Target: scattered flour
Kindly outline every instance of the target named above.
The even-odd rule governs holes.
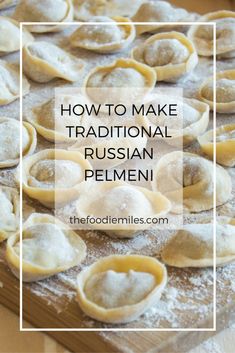
[[[146,328],[161,327],[189,327],[196,326],[212,313],[213,283],[212,271],[208,269],[184,269],[168,268],[168,285],[160,301],[147,312],[137,321],[120,327],[141,327]],[[117,253],[135,253],[160,257],[161,249],[172,234],[170,231],[145,232],[133,239],[127,240],[110,239],[107,235],[93,231],[89,231],[81,235],[87,244],[88,250],[87,259],[81,267],[76,267],[49,279],[26,285],[31,288],[32,293],[42,298],[58,312],[65,311],[69,302],[75,300],[76,290],[76,277],[81,269],[105,255]],[[230,265],[217,270],[217,299],[218,311],[235,299],[235,265]],[[92,66],[92,61],[99,59],[99,65],[108,64],[114,60],[113,56],[99,55],[71,48],[67,39],[66,30],[62,33],[50,35],[50,40],[64,47],[76,55],[86,60],[87,66],[81,76],[81,82]],[[195,97],[197,90],[205,76],[205,72],[209,75],[213,73],[211,62],[205,58],[200,58],[200,63],[193,72],[179,83],[187,97]],[[72,86],[61,80],[53,81],[42,87],[32,82],[31,87],[31,94],[24,98],[24,108],[28,110],[52,97],[55,87]],[[15,187],[14,170],[0,171],[0,183]],[[19,104],[17,101],[0,109],[3,116],[18,117]],[[233,197],[226,205],[218,207],[218,214],[235,216],[235,202]],[[56,211],[56,215],[63,220],[75,213],[75,203]],[[211,211],[196,215],[185,215],[184,223],[193,223],[198,222],[200,218],[211,216]],[[83,315],[82,327],[109,327],[93,320]],[[226,60],[226,67],[222,61],[218,61],[218,70],[234,68],[234,60]],[[47,209],[26,198],[25,200],[29,207],[36,208],[38,212],[48,212]],[[53,146],[39,136],[38,141],[37,151]],[[205,353],[221,353],[210,343],[206,343]],[[196,142],[185,150],[203,155]],[[224,117],[217,115],[217,126],[224,124]],[[234,123],[234,115],[226,116],[226,123]],[[18,54],[14,54],[8,58],[12,61],[17,60]],[[4,261],[2,247],[0,246],[0,261]],[[146,38],[142,36],[134,43],[137,45]],[[103,337],[108,340],[112,335],[101,333]],[[125,51],[114,56],[120,57],[129,53]],[[234,168],[229,170],[234,182]],[[158,87],[168,87],[164,83],[160,83]],[[212,118],[208,128],[212,128]],[[44,41],[45,36],[38,36]],[[131,353],[127,347],[126,353]],[[123,333],[118,334],[123,337]]]

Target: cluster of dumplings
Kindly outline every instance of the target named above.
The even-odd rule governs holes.
[[[20,89],[19,64],[5,61],[4,56],[20,50],[20,22],[32,22],[23,31],[23,76],[22,81],[23,95],[30,94],[30,81],[40,84],[59,79],[73,83],[79,80],[86,65],[85,60],[52,42],[37,40],[37,35],[63,31],[73,20],[89,22],[85,24],[80,23],[67,40],[70,47],[93,52],[99,55],[110,55],[109,65],[97,66],[90,71],[83,82],[87,98],[97,104],[103,98],[94,93],[94,88],[136,87],[142,89],[147,96],[161,80],[169,84],[185,80],[196,70],[201,55],[212,61],[213,53],[213,27],[193,24],[188,31],[180,22],[195,22],[195,17],[183,9],[173,7],[166,1],[82,0],[21,0],[15,8],[12,17],[0,16],[0,105],[5,106],[18,99]],[[218,127],[215,132],[216,138],[213,144],[214,130],[208,130],[210,110],[215,110],[226,118],[235,112],[235,68],[217,73],[215,86],[213,77],[208,77],[199,88],[196,97],[182,99],[183,127],[177,130],[172,124],[172,138],[165,141],[177,148],[178,142],[183,141],[183,147],[199,144],[201,154],[178,151],[168,153],[161,158],[154,167],[154,177],[150,189],[122,182],[84,183],[84,170],[95,168],[97,161],[90,161],[84,158],[84,147],[76,140],[68,139],[64,122],[55,123],[54,98],[34,107],[28,114],[22,128],[22,187],[26,196],[50,210],[75,202],[77,217],[103,217],[110,213],[114,217],[157,217],[171,214],[189,214],[213,210],[214,171],[213,158],[216,147],[216,206],[225,205],[232,197],[232,181],[226,167],[235,167],[235,123]],[[77,280],[77,300],[81,309],[89,316],[99,321],[114,324],[125,323],[135,320],[158,301],[167,283],[167,272],[165,264],[176,267],[204,267],[213,266],[213,223],[206,217],[199,223],[185,225],[178,229],[163,249],[161,256],[162,262],[153,257],[136,255],[113,255],[105,257],[80,271]],[[27,282],[42,280],[74,266],[80,266],[86,257],[87,248],[82,236],[48,213],[32,213],[23,225],[22,257],[23,263],[23,280]],[[19,218],[19,194],[17,189],[0,185],[0,242],[6,240],[6,259],[14,275],[19,277],[20,249]],[[198,21],[217,22],[216,54],[220,61],[235,57],[235,13],[231,11],[219,11],[202,16]],[[0,169],[17,167],[20,159],[20,125],[18,121],[9,117],[0,116]],[[235,220],[231,217],[217,217],[216,265],[225,265],[235,260]],[[137,226],[123,225],[96,225],[96,229],[112,237],[123,239],[134,237],[152,225]],[[125,146],[131,149],[147,147],[147,138],[132,140],[114,138],[100,142],[92,139],[87,143],[94,147]],[[51,143],[63,143],[63,148],[50,148],[35,152],[37,145],[37,134]],[[0,4],[0,10],[15,5],[15,1],[3,0]],[[136,122],[154,125],[155,121],[149,118]],[[20,183],[20,171],[18,167],[15,173],[16,183]],[[69,96],[62,98],[72,104],[76,97]],[[119,162],[106,164],[107,169],[119,166]],[[80,124],[89,124],[85,116],[80,116]],[[62,24],[41,25],[37,22],[54,22]],[[113,60],[114,53],[123,53],[122,57]],[[135,39],[144,36],[144,41],[137,45]],[[72,126],[79,118],[71,116],[70,121]],[[178,22],[178,26],[172,25],[168,26],[164,22]],[[166,124],[163,117],[160,124]]]

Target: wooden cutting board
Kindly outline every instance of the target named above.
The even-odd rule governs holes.
[[[192,12],[196,12],[200,14],[205,14],[209,12],[212,12],[224,9],[225,10],[230,10],[234,11],[235,9],[235,1],[233,0],[206,0],[202,1],[178,0],[171,0],[169,2],[177,7],[181,7],[187,9],[187,10]]]
[[[142,353],[151,352],[173,353],[186,352],[204,340],[214,335],[216,332],[163,332],[99,332],[95,331],[87,332],[59,332],[49,331],[48,334],[53,337],[63,345],[73,352],[79,353],[104,352]],[[69,328],[84,327],[84,323],[89,325],[89,319],[84,317],[77,304],[74,297],[69,299],[65,296],[57,296],[49,292],[49,286],[46,286],[44,295],[37,293],[38,287],[34,285],[24,285],[23,294],[24,319],[31,323],[34,327],[47,328]],[[232,272],[235,273],[233,264],[226,274],[220,269],[218,273],[218,288],[217,303],[218,307],[217,318],[218,325],[217,332],[227,326],[235,317],[235,298],[232,291],[229,288],[230,281],[235,279],[230,277]],[[18,314],[19,306],[19,282],[12,274],[3,260],[4,256],[4,246],[1,246],[0,277],[1,284],[0,293],[0,302],[14,312]],[[194,322],[193,326],[197,328],[204,327],[202,328],[211,327],[212,323],[211,314]],[[54,283],[54,287],[58,288],[57,277],[50,280],[52,289]],[[189,271],[182,273],[182,277],[189,275]],[[189,313],[186,309],[184,315],[186,320]],[[63,283],[63,287],[67,285],[69,290],[70,284]],[[186,287],[188,284],[186,278],[184,278]],[[96,326],[93,321],[92,329]],[[223,290],[228,285],[226,292]],[[197,276],[204,275],[202,274],[197,273]],[[209,298],[204,298],[205,302]],[[137,327],[141,322],[139,320]],[[47,300],[49,295],[50,301]],[[193,278],[196,278],[194,273]]]

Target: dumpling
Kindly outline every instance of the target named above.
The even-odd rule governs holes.
[[[80,272],[77,278],[77,300],[80,307],[85,314],[94,319],[102,322],[115,324],[131,322],[139,317],[159,300],[167,282],[167,272],[165,266],[155,259],[151,257],[136,255],[112,255],[101,259]]]
[[[91,17],[96,16],[120,16],[131,17],[136,12],[139,7],[145,0],[133,0],[129,1],[123,0],[73,0],[75,19],[82,21],[88,21]]]
[[[197,140],[197,137],[205,132],[208,126],[209,122],[209,107],[207,104],[195,99],[171,97],[169,92],[169,96],[163,95],[157,95],[152,102],[151,99],[146,106],[152,103],[154,107],[156,103],[161,103],[162,107],[165,104],[177,103],[178,108],[177,111],[177,116],[174,117],[170,116],[166,116],[163,114],[157,117],[154,115],[148,115],[148,120],[150,125],[155,127],[159,126],[163,127],[166,126],[168,130],[168,136],[172,136],[164,139],[168,144],[175,146],[186,146]]]
[[[0,184],[0,243],[16,232],[18,231],[20,222],[20,200],[19,195],[16,189],[10,187],[2,186]]]
[[[175,8],[169,3],[165,1],[149,1],[143,3],[132,18],[132,22],[145,22],[150,23],[148,24],[142,24],[136,25],[137,34],[148,33],[153,33],[159,30],[163,29],[168,31],[172,29],[181,29],[182,25],[167,25],[163,22],[179,22],[190,21],[194,20],[194,17],[188,13],[185,9],[179,8]],[[162,22],[162,24],[154,24],[155,22]],[[153,24],[150,24],[152,22]]]
[[[84,65],[82,60],[77,58],[55,45],[49,42],[40,41],[34,42],[24,46],[23,51],[23,68],[24,72],[28,77],[34,81],[41,83],[48,82],[55,78],[62,78],[69,81],[75,81],[79,80]]]
[[[70,41],[72,46],[81,48],[101,53],[113,53],[118,52],[128,47],[132,43],[135,38],[135,28],[130,20],[122,17],[113,17],[111,18],[103,16],[96,16],[89,21],[94,22],[104,22],[110,24],[104,25],[106,24],[88,25],[89,24],[80,25],[76,31],[70,36]],[[119,26],[118,22],[125,23],[120,25]]]
[[[186,224],[183,228],[178,230],[163,249],[162,254],[162,258],[163,262],[171,266],[180,267],[204,267],[213,266],[213,223],[202,224]],[[227,264],[235,260],[235,226],[229,223],[220,223],[220,220],[216,225],[216,266]]]
[[[0,106],[8,104],[19,98],[20,92],[20,76],[19,67],[17,64],[9,63],[3,60],[0,60]],[[23,79],[23,95],[26,95],[29,91],[29,84],[25,77],[23,75],[22,81]]]
[[[154,179],[152,183],[153,190],[161,192],[164,195],[172,202],[172,210],[174,213],[191,212],[199,212],[208,210],[213,208],[213,183],[214,177],[213,172],[214,170],[212,162],[202,157],[195,154],[178,151],[165,154],[158,162],[154,171]],[[217,165],[216,168],[216,206],[226,203],[231,196],[232,185],[230,176],[226,170]]]
[[[16,51],[20,49],[20,32],[19,23],[14,20],[13,19],[8,17],[0,16],[0,55],[2,55],[10,53]],[[25,27],[23,27],[23,44],[26,44],[28,42],[32,42],[34,39],[32,35],[27,31]]]
[[[216,76],[216,111],[219,113],[235,113],[235,70],[228,70],[218,73]],[[213,99],[214,95],[213,84],[213,77],[208,78],[210,79],[205,80],[199,90],[199,98],[208,104],[212,111],[214,104]]]
[[[222,10],[206,14],[197,20],[200,22],[212,22],[216,24],[216,55],[222,58],[229,58],[235,56],[235,12],[231,11]],[[194,42],[197,51],[199,55],[206,56],[213,56],[213,25],[199,25],[193,24],[188,33],[188,37]]]
[[[13,17],[20,22],[61,22],[61,23],[73,21],[73,6],[71,0],[39,0],[41,1],[33,0],[21,0],[15,10]],[[28,25],[27,27],[30,32],[40,33],[61,31],[65,29],[65,25]]]
[[[235,167],[235,124],[227,124],[229,125],[224,125],[216,129],[216,159],[218,163],[224,166],[231,167]],[[213,145],[213,130],[210,130],[203,135],[198,137],[198,141],[200,145],[203,152],[211,159],[213,159],[214,150]]]
[[[16,166],[19,162],[20,156],[20,122],[14,119],[2,117],[0,117],[0,169],[10,167]],[[23,150],[22,152],[24,157],[32,154],[36,147],[37,143],[37,139],[36,132],[32,125],[26,122],[23,122],[22,133],[22,146]]]
[[[84,171],[92,168],[89,162],[85,160],[82,154],[78,152],[70,151],[59,149],[46,149],[48,150],[43,150],[29,157],[24,158],[22,167],[23,173],[22,179],[24,192],[30,197],[38,201],[47,207],[51,208],[54,207],[59,207],[77,198],[81,191],[82,183],[84,180]],[[17,172],[17,181],[20,182],[19,171]]]
[[[0,0],[0,10],[8,8],[16,4],[17,2],[17,0]]]
[[[22,239],[22,260],[23,282],[31,282],[44,279],[66,270],[72,267],[77,266],[86,258],[86,245],[79,235],[70,229],[67,225],[50,215],[46,214],[32,213],[23,226]],[[17,233],[8,239],[6,251],[6,260],[14,275],[19,279],[20,261],[20,235]]]
[[[155,217],[166,214],[170,211],[171,205],[168,199],[158,192],[153,192],[145,188],[132,185],[118,181],[112,182],[98,182],[91,183],[84,188],[76,204],[78,217],[86,217],[91,215],[95,218],[101,218],[109,216],[118,218],[129,217],[129,216],[146,218],[149,217]],[[92,227],[102,231],[113,237],[122,238],[130,238],[134,236],[139,232],[150,227],[152,224],[134,224],[133,222],[130,224],[104,224],[96,222]]]
[[[59,110],[57,112],[57,100],[53,98],[35,107],[31,110],[27,111],[26,115],[27,119],[35,128],[39,134],[47,140],[51,142],[62,143],[75,143],[78,139],[70,137],[68,131],[66,128],[67,125],[72,126],[80,125],[86,127],[91,119],[91,116],[86,115],[76,116],[72,114],[68,115],[63,115],[63,118],[61,120],[61,114]],[[78,93],[75,95],[67,95],[61,96],[57,99],[60,99],[60,104],[69,104],[74,105],[78,103],[86,104],[84,95],[80,95]]]
[[[157,34],[150,37],[141,45],[139,45],[132,50],[132,58],[153,68],[157,74],[158,81],[163,81],[174,82],[181,78],[194,69],[198,62],[197,54],[193,44],[184,34],[172,31],[173,32],[166,32]]]
[[[157,79],[156,72],[151,68],[132,59],[121,59],[116,60],[113,64],[106,66],[98,66],[89,73],[85,80],[84,84],[87,96],[94,102],[103,104],[109,102],[114,104],[123,103],[127,103],[134,100],[139,100],[143,98],[143,96],[152,91],[155,85]]]

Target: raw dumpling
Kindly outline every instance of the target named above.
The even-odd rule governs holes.
[[[122,17],[115,17],[111,18],[102,16],[96,16],[89,21],[94,22],[104,22],[108,25],[103,24],[91,25],[88,24],[80,25],[76,31],[71,35],[70,40],[72,46],[81,48],[101,53],[114,53],[126,48],[132,43],[135,38],[135,28],[131,21]],[[118,22],[126,24],[119,25]]]
[[[202,157],[195,154],[180,151],[176,151],[167,154],[162,157],[157,164],[154,173],[154,179],[152,183],[153,190],[159,191],[169,199],[172,203],[172,211],[176,213],[189,212],[199,212],[208,210],[213,208],[213,183],[214,177],[213,172],[214,170],[212,162]],[[216,206],[224,204],[231,196],[232,185],[231,178],[226,170],[219,166],[216,166]]]
[[[176,81],[194,69],[198,62],[197,54],[193,44],[184,34],[172,31],[172,32],[159,33],[150,37],[141,45],[139,45],[132,50],[132,58],[153,68],[156,72],[158,81],[167,81],[172,82]]]
[[[142,99],[144,95],[145,95],[153,90],[157,78],[155,71],[151,68],[132,59],[117,59],[114,63],[108,66],[98,66],[89,73],[85,80],[84,85],[86,89],[87,96],[96,103],[121,103],[130,103],[130,101]]]
[[[163,248],[162,257],[163,262],[171,266],[180,267],[204,267],[213,266],[213,223],[202,224],[187,224],[182,229],[178,230],[174,236],[169,241],[167,245]],[[216,223],[216,266],[223,265],[235,260],[235,226],[229,223]]]
[[[136,255],[113,255],[101,259],[85,269],[81,271],[77,278],[77,300],[80,307],[84,313],[94,319],[108,323],[126,323],[135,320],[152,306],[159,300],[167,282],[167,274],[165,266],[155,259],[151,257]]]
[[[87,217],[89,214],[96,218],[102,218],[107,216],[119,218],[132,216],[135,217],[142,217],[146,219],[148,217],[155,217],[166,214],[170,211],[171,205],[167,198],[157,192],[153,192],[145,188],[139,187],[122,182],[117,181],[113,182],[100,182],[91,184],[86,188],[84,188],[82,193],[76,204],[77,212],[79,217]],[[128,237],[132,237],[141,231],[150,227],[152,224],[137,225],[132,222],[131,224],[104,224],[96,222],[93,227],[106,233],[111,236],[123,238]]]
[[[86,21],[90,20],[91,17],[96,16],[120,16],[131,17],[136,12],[139,7],[145,0],[133,0],[129,1],[123,0],[73,0],[75,17],[77,20]]]
[[[222,58],[229,58],[235,56],[235,12],[231,11],[222,10],[222,11],[213,12],[205,15],[198,19],[199,22],[212,22],[216,24],[216,55]],[[198,25],[194,24],[196,25],[192,25],[188,33],[188,37],[194,42],[197,51],[199,55],[206,56],[213,56],[213,25]]]
[[[194,16],[190,15],[185,9],[179,8],[175,8],[169,3],[165,1],[148,1],[141,5],[136,13],[132,18],[132,22],[145,22],[150,23],[148,24],[142,24],[136,25],[137,34],[140,34],[148,32],[153,33],[161,29],[168,31],[172,29],[176,29],[176,28],[180,29],[183,25],[167,25],[163,22],[179,22],[190,21],[194,20]],[[162,22],[162,24],[154,24],[155,22]],[[153,24],[150,24],[152,22]]]
[[[78,81],[81,75],[81,71],[84,65],[81,59],[79,59],[72,55],[55,45],[49,42],[37,41],[24,46],[23,51],[23,68],[26,75],[31,79],[37,82],[41,83],[48,82],[55,78],[62,78],[69,81]]]
[[[216,142],[215,140],[216,148],[216,159],[218,163],[224,166],[231,167],[235,167],[235,124],[227,124],[229,125],[224,125],[216,129]],[[214,150],[213,145],[213,130],[210,130],[203,135],[198,137],[198,141],[200,145],[203,152],[211,159],[213,159]]]
[[[19,23],[12,19],[8,17],[0,16],[0,55],[2,55],[10,53],[16,51],[20,49],[20,32]],[[33,36],[27,31],[25,27],[23,27],[23,44],[25,44],[34,40]]]
[[[90,164],[81,153],[59,149],[49,149],[47,150],[43,150],[23,160],[23,189],[26,194],[32,198],[37,200],[44,205],[50,208],[53,207],[60,207],[68,202],[76,199],[80,193],[84,179],[84,171],[87,169],[92,169]],[[18,172],[17,177],[19,183],[19,174]]]
[[[20,92],[20,76],[19,67],[17,64],[9,63],[3,60],[0,60],[0,106],[8,104],[19,98]],[[22,81],[23,79],[23,95],[26,95],[29,91],[29,84],[25,77],[23,75]]]
[[[86,115],[76,116],[72,114],[68,115],[63,115],[63,118],[61,118],[61,114],[58,108],[57,104],[57,100],[53,98],[49,100],[27,112],[26,116],[28,121],[34,126],[38,133],[42,136],[47,140],[51,142],[62,143],[73,143],[77,141],[77,138],[69,137],[68,129],[66,129],[66,125],[73,126],[80,125],[84,127],[88,125],[89,121],[91,121],[91,116]],[[83,104],[87,104],[83,95],[76,94],[78,95],[64,95],[63,97],[59,96],[60,104],[70,104],[73,106],[79,102]]]
[[[80,237],[66,225],[50,215],[34,213],[27,220],[23,225],[22,242],[22,261],[23,281],[30,282],[44,279],[78,265],[86,258],[86,245]],[[18,233],[8,238],[6,253],[6,259],[8,264],[15,276],[19,278],[20,262],[20,235]]]
[[[10,187],[2,186],[0,184],[0,243],[16,232],[19,228],[20,216],[20,202],[19,195],[16,189]]]
[[[163,114],[157,117],[155,115],[148,115],[148,120],[150,125],[155,127],[159,126],[164,127],[165,125],[168,129],[168,135],[172,136],[164,139],[165,141],[171,145],[178,146],[185,146],[189,145],[197,139],[197,137],[205,132],[208,126],[209,122],[209,107],[207,104],[194,99],[184,98],[163,95],[161,96],[157,96],[153,101],[149,101],[148,104],[152,103],[153,105],[161,102],[162,105],[171,103],[171,101],[177,104],[178,109],[177,116],[174,117],[170,116],[166,116]]]
[[[73,21],[73,6],[71,0],[39,0],[41,1],[33,0],[21,0],[19,4],[15,9],[14,18],[20,22],[61,22],[61,23]],[[61,31],[65,29],[65,25],[27,25],[28,30],[35,33],[54,32]]]
[[[2,117],[0,117],[0,168],[13,167],[19,163],[20,153],[20,123],[18,120]],[[23,122],[22,133],[22,146],[23,150],[22,152],[24,157],[32,154],[36,148],[37,140],[36,132],[32,125],[26,122]]]
[[[235,70],[228,70],[218,73],[216,76],[216,111],[219,113],[235,113]],[[212,111],[214,104],[213,99],[214,95],[213,84],[213,77],[208,78],[202,85],[199,90],[199,98],[208,104]]]

